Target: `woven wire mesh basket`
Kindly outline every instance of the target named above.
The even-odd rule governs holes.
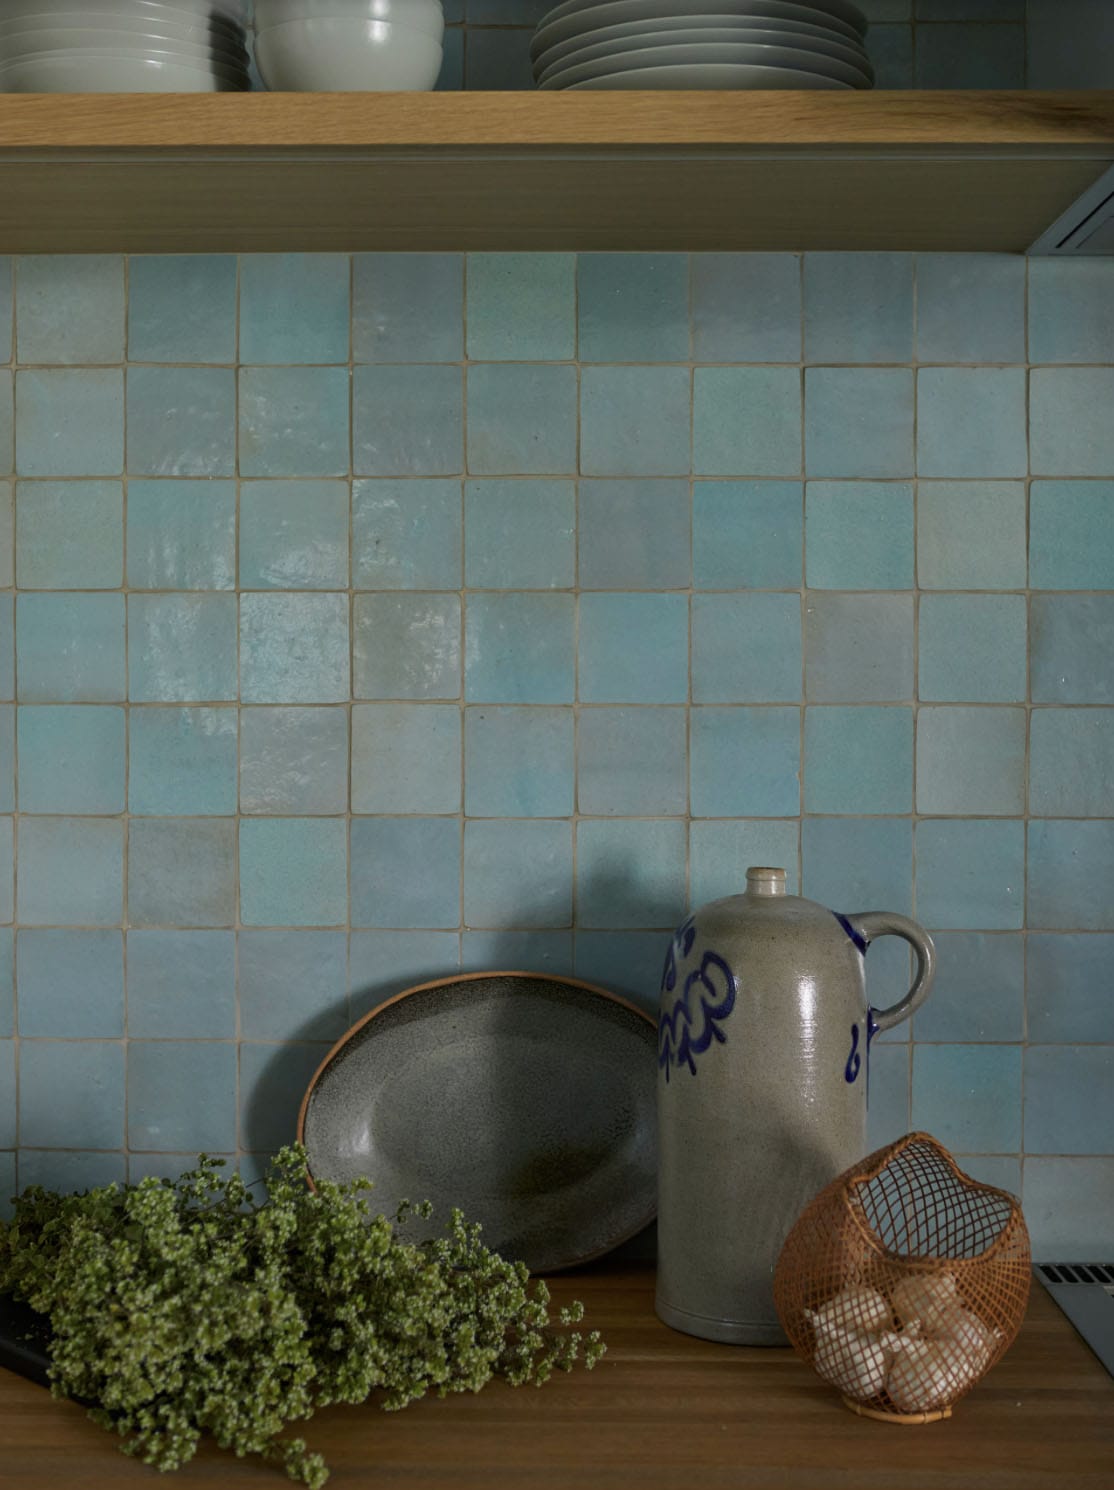
[[[846,1405],[861,1415],[902,1423],[924,1423],[950,1416],[952,1407],[1001,1357],[1018,1333],[1025,1312],[1030,1284],[1030,1249],[1027,1228],[1015,1197],[964,1175],[948,1151],[928,1134],[913,1133],[871,1154],[821,1191],[802,1213],[786,1239],[775,1270],[774,1297],[781,1323],[796,1351],[843,1394]]]

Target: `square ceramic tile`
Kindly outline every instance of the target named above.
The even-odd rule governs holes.
[[[527,91],[534,86],[529,52],[530,32],[521,27],[503,29],[471,27],[468,32],[468,44],[465,56],[467,72],[467,85],[468,90]]]
[[[790,367],[703,367],[695,369],[693,391],[693,471],[700,475],[761,476],[799,476],[802,467],[801,424],[801,379],[799,369]]]
[[[29,1147],[62,1147],[79,1143],[102,1149],[121,1148],[124,1138],[125,1082],[124,1045],[114,1041],[28,1041],[20,1045],[20,1142]]]
[[[916,1045],[913,1054],[913,1086],[912,1125],[915,1130],[929,1131],[945,1146],[964,1153],[1017,1151],[1021,1144],[1021,1048],[1017,1045]]]
[[[0,855],[13,854],[11,867],[0,858],[0,921],[11,923],[14,917],[14,821],[11,816],[0,818]],[[5,967],[4,978],[6,984],[7,978],[7,969]]]
[[[240,256],[239,318],[239,361],[246,364],[348,363],[349,354],[349,299],[350,261],[348,255],[325,253],[266,253]]]
[[[921,707],[917,720],[917,812],[930,815],[1020,815],[1025,811],[1026,785],[1026,712],[1023,708]]]
[[[714,899],[745,892],[747,867],[760,864],[786,867],[786,893],[798,894],[798,874],[800,822],[794,821],[748,820],[693,822],[690,827],[690,872],[689,909],[696,908]]]
[[[457,595],[430,593],[358,595],[354,603],[354,694],[361,698],[456,698],[460,692],[460,601]]]
[[[129,698],[134,702],[229,701],[237,698],[236,599],[232,594],[132,594],[128,602],[128,650]]]
[[[1020,1199],[1022,1190],[1021,1169],[1021,1157],[1013,1155],[957,1155],[957,1159],[964,1173],[977,1180],[1003,1190]]]
[[[1047,820],[1030,822],[1028,833],[1027,925],[1032,929],[1069,930],[1114,930],[1114,823],[1107,821],[1077,821]]]
[[[17,359],[24,364],[120,364],[124,355],[124,260],[120,254],[98,255],[30,255],[17,259],[16,285]]]
[[[747,594],[733,595],[696,595],[692,603],[692,699],[699,703],[764,702],[799,702],[801,693],[801,606],[798,594]]]
[[[1028,0],[1026,17],[1029,48],[1029,86],[1036,88],[1106,88],[1111,82],[1110,58],[1101,42],[1105,37],[1105,27],[1109,18],[1106,0]]]
[[[623,589],[650,590],[688,588],[692,575],[691,557],[692,500],[688,481],[682,480],[581,480],[578,489],[578,584],[585,589]]]
[[[129,1043],[127,1066],[127,1119],[129,1147],[152,1151],[228,1151],[236,1141],[236,1045],[230,1042],[134,1040]]]
[[[0,1041],[0,1141],[12,1148],[17,1140],[17,1084],[15,1054],[15,1041],[8,1039]],[[5,1220],[10,1214],[10,1204],[5,1211]]]
[[[435,87],[436,91],[462,91],[464,87],[464,26],[457,24],[449,24],[444,33],[442,47],[442,64]],[[464,0],[455,0],[455,5],[450,1],[450,6],[445,7],[446,22],[450,20],[450,9],[460,10]],[[429,257],[429,255],[413,255],[414,258]],[[405,257],[401,254],[394,257]]]
[[[908,819],[879,817],[867,818],[825,818],[806,818],[802,824],[803,894],[839,911],[852,912],[880,906],[903,914],[911,914],[912,848],[912,826]]]
[[[232,931],[130,930],[127,934],[128,983],[127,1031],[130,1038],[231,1039],[236,1035],[236,942]]]
[[[662,933],[658,931],[626,931],[616,932],[583,930],[576,933],[573,969],[577,977],[632,1001],[656,1021],[659,1002],[659,988],[662,976]]]
[[[72,594],[20,595],[17,607],[17,653],[20,699],[24,702],[111,702],[125,698],[125,618],[123,596]]]
[[[800,710],[796,708],[744,708],[702,707],[692,710],[690,754],[691,768],[691,810],[693,817],[786,817],[800,812]]]
[[[806,599],[805,635],[807,696],[810,702],[882,702],[908,700],[913,694],[913,608],[911,596],[811,592]]]
[[[1114,339],[1114,280],[1109,265],[1101,258],[1064,259],[1034,257],[1029,266],[1029,331],[1030,359],[1036,363],[1108,363]]]
[[[1026,601],[1022,595],[923,595],[919,610],[919,693],[921,700],[967,702],[1024,702],[1026,695]]]
[[[22,819],[19,830],[19,857],[18,920],[27,925],[115,926],[121,923],[123,911],[123,825],[119,820],[46,817]]]
[[[976,90],[1019,89],[1025,87],[1025,27],[1017,24],[982,24],[976,20],[963,23],[923,25],[917,28],[915,86],[919,89],[972,89]]]
[[[0,579],[4,588],[10,587],[14,582],[14,484],[7,481],[0,481]]]
[[[1029,635],[1032,700],[1036,703],[1089,703],[1114,704],[1114,680],[1109,663],[1114,643],[1114,595],[1033,595],[1030,606]]]
[[[125,762],[127,750],[124,708],[109,706],[51,705],[21,707],[18,711],[18,743],[20,758],[20,812],[31,813],[112,815],[124,811]]]
[[[917,470],[922,477],[1024,477],[1028,471],[1026,415],[1026,373],[1022,368],[929,368],[920,368],[917,377]]]
[[[16,532],[16,564],[18,584],[25,589],[114,589],[123,583],[123,493],[120,481],[19,482],[17,486]]]
[[[1034,368],[1030,375],[1030,445],[1032,474],[1038,476],[1114,476],[1114,427],[1106,413],[1114,401],[1114,368]]]
[[[465,482],[465,582],[469,587],[502,589],[567,588],[574,584],[576,564],[576,489],[572,481],[487,479]]]
[[[938,955],[938,969],[931,996],[915,1015],[915,1033],[917,1041],[1020,1041],[1024,1036],[1025,994],[1025,953],[1023,936],[1015,933],[950,932],[935,937]]]
[[[1114,1120],[1114,1050],[1104,1046],[1068,1045],[1029,1045],[1024,1056],[1024,1134],[1026,1154],[1104,1154],[1109,1146],[1109,1137]]]
[[[348,1023],[347,990],[347,934],[341,931],[287,930],[243,930],[238,934],[239,1000],[241,1035],[250,1040],[334,1040],[343,1035]]]
[[[920,481],[917,490],[917,571],[920,588],[962,590],[1023,588],[1026,583],[1026,496],[1024,483],[1008,481]]]
[[[9,475],[14,469],[14,386],[13,373],[4,368],[0,373],[0,471]]]
[[[921,253],[917,255],[917,357],[923,362],[958,363],[1025,362],[1025,258],[1015,254],[988,254]]]
[[[1020,21],[1025,19],[1026,0],[916,0],[916,13],[918,20],[941,21]]]
[[[350,444],[349,421],[350,381],[347,367],[281,368],[261,367],[241,369],[239,376],[239,473],[245,477],[301,477],[346,475],[350,468]]]
[[[574,811],[574,722],[572,710],[566,707],[483,707],[468,707],[465,717],[465,811],[471,817],[564,817]]]
[[[456,817],[355,818],[351,825],[351,921],[353,926],[414,929],[456,928],[460,922],[461,827]],[[421,864],[421,874],[409,873],[409,866]]]
[[[1114,584],[1114,482],[1092,481],[1035,481],[1030,489],[1030,528],[1029,535],[1030,585],[1044,589],[1105,589]]]
[[[347,822],[342,818],[275,818],[243,819],[239,833],[239,868],[240,918],[245,925],[280,926],[343,925],[347,919]]]
[[[456,362],[463,357],[464,255],[449,253],[366,253],[353,256],[353,355],[356,362]]]
[[[455,813],[461,809],[461,709],[455,704],[387,703],[356,706],[352,709],[352,811],[359,813]]]
[[[802,485],[796,481],[700,481],[693,488],[693,552],[694,586],[699,589],[790,588],[801,585],[803,536]]]
[[[242,589],[312,590],[339,590],[348,586],[349,492],[347,483],[338,481],[242,482],[240,489],[239,582]]]
[[[14,1002],[14,932],[9,928],[1,928],[0,933],[0,1037],[10,1037],[15,1033]],[[9,904],[8,913],[13,908]]]
[[[448,366],[365,366],[356,368],[353,375],[353,468],[356,474],[368,476],[433,476],[459,473],[464,469],[462,369]]]
[[[674,253],[581,253],[577,264],[578,356],[582,362],[671,362],[687,360],[690,350],[689,315],[689,263],[687,255]]]
[[[348,805],[348,716],[342,707],[254,707],[240,710],[240,812],[254,814],[295,814],[322,815],[345,812]]]
[[[580,813],[593,816],[640,816],[659,817],[685,814],[688,803],[688,755],[686,714],[684,708],[644,707],[599,707],[580,710],[577,727],[577,808]]]
[[[687,367],[612,367],[586,366],[580,373],[580,469],[584,474],[597,476],[684,475],[690,471],[692,432],[692,383]]]
[[[10,704],[0,705],[0,812],[11,812],[15,810],[15,707]],[[4,996],[2,967],[4,955],[0,946],[0,1007],[2,1007]],[[2,1016],[0,1016],[0,1034],[2,1034]]]
[[[13,290],[13,260],[9,255],[0,256],[0,356],[6,361],[11,361],[14,349]]]
[[[916,917],[930,929],[1014,930],[1022,926],[1025,846],[1025,826],[1018,820],[924,820],[916,826]]]
[[[465,697],[471,703],[572,703],[575,689],[575,599],[570,595],[511,593],[503,594],[476,594],[468,596],[466,616]],[[452,680],[452,696],[457,694],[455,669]]]
[[[569,926],[572,912],[572,823],[561,821],[470,821],[465,825],[463,919],[467,927],[490,928],[517,927],[550,928]]]
[[[1114,1222],[1114,1158],[1048,1157],[1032,1156],[1025,1163],[1024,1194],[1025,1213],[1035,1252],[1049,1256],[1078,1255],[1105,1256]],[[1056,15],[1058,20],[1062,0],[1056,0]]]
[[[130,475],[179,477],[232,476],[236,468],[236,378],[233,369],[209,367],[130,367],[127,376],[127,467]]]
[[[356,1020],[394,995],[409,988],[454,975],[460,967],[460,934],[455,931],[412,931],[382,930],[351,933],[349,951],[350,977],[350,1015]],[[500,965],[500,958],[483,957],[476,970]]]
[[[805,530],[807,585],[823,589],[889,590],[910,588],[913,583],[914,557],[914,508],[912,483],[808,482],[806,489]]]
[[[911,361],[913,338],[913,255],[906,253],[812,253],[804,254],[804,360],[813,363],[905,363]]]
[[[20,476],[120,476],[124,463],[124,383],[121,369],[22,369],[16,376],[15,467]]]
[[[893,1141],[910,1131],[911,1077],[908,1047],[904,1045],[887,1046],[876,1044],[871,1052],[870,1088],[867,1114],[866,1145],[871,1149]]]
[[[576,256],[569,253],[500,252],[467,255],[467,355],[471,360],[541,362],[573,359],[576,348]]]
[[[573,934],[571,930],[530,930],[495,929],[466,931],[461,934],[461,972],[485,971],[494,967],[508,967],[556,977],[571,977],[574,971]]]
[[[345,701],[349,698],[349,602],[345,594],[276,593],[242,595],[240,602],[240,689],[243,702],[274,703],[325,703]]]
[[[801,303],[801,261],[798,256],[784,253],[704,253],[692,255],[693,358],[702,362],[800,362],[802,355]]]
[[[809,813],[838,814],[905,813],[911,811],[913,784],[913,710],[903,707],[827,706],[807,708],[805,715],[804,740],[804,808]]]
[[[236,587],[236,486],[231,480],[132,480],[128,481],[127,528],[127,583],[132,589],[191,590],[222,590]]]
[[[1109,996],[1107,973],[1114,950],[1114,935],[1097,933],[1051,934],[1030,933],[1027,938],[1026,963],[1026,1002],[1028,1035],[1035,1043],[1114,1043],[1114,1003]]]
[[[577,369],[567,366],[477,364],[467,368],[468,431],[467,436],[467,466],[472,475],[571,474],[577,470]]]
[[[805,469],[811,477],[870,479],[908,478],[914,474],[914,402],[913,373],[905,368],[809,368],[805,380]]]
[[[1029,806],[1033,816],[1076,817],[1114,817],[1114,709],[1089,708],[1033,710],[1030,738],[1030,771]]]
[[[183,818],[165,819],[133,819],[129,825],[128,850],[128,920],[133,927],[231,927],[235,919],[236,848],[235,823],[230,819]]]
[[[352,487],[352,575],[355,588],[381,590],[414,589],[457,589],[462,584],[462,485],[459,479],[415,478],[355,481]]]
[[[134,815],[202,816],[235,814],[237,804],[237,711],[233,708],[132,707],[129,711],[129,764],[128,809]]]
[[[20,1186],[36,1184],[59,1193],[69,1193],[107,1185],[114,1182],[123,1184],[126,1178],[128,1157],[122,1152],[107,1152],[51,1149],[22,1149],[19,1153]]]
[[[327,1043],[291,1043],[280,1045],[243,1041],[239,1047],[239,1143],[241,1148],[263,1155],[273,1154],[280,1148],[295,1141],[297,1111],[308,1084],[328,1049]]]
[[[122,1037],[124,1033],[124,980],[123,935],[120,930],[20,930],[17,941],[19,992],[19,1032],[22,1037],[48,1036],[72,1040]]]
[[[585,593],[579,600],[578,667],[579,701],[586,703],[683,703],[688,697],[688,596],[672,594]]]
[[[577,823],[577,872],[576,915],[578,927],[605,929],[656,927],[671,929],[684,917],[687,833],[685,823],[675,820],[645,820],[583,819]]]
[[[0,698],[11,699],[15,696],[14,660],[15,656],[14,623],[14,608],[13,597],[0,595]]]
[[[237,261],[235,255],[180,255],[130,256],[128,270],[128,359],[140,362],[180,362],[233,363],[236,355],[236,305]]]

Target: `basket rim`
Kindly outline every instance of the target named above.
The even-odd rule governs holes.
[[[866,1224],[862,1208],[851,1205],[851,1192],[878,1177],[898,1155],[915,1144],[929,1145],[965,1186],[1003,1198],[1009,1205],[1012,1220],[1024,1219],[1016,1197],[1003,1189],[975,1179],[960,1168],[951,1152],[930,1134],[914,1130],[867,1157],[878,1160],[872,1167],[857,1173],[844,1184],[843,1202],[858,1230],[872,1250],[884,1260],[935,1269],[943,1261],[951,1268],[965,1269],[983,1264],[1005,1246],[1010,1228],[1007,1223],[986,1250],[967,1258],[920,1257],[886,1248],[872,1229]]]

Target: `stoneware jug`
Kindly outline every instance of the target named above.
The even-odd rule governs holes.
[[[659,1191],[657,1313],[663,1321],[683,1332],[719,1341],[758,1345],[786,1344],[773,1305],[772,1275],[784,1238],[803,1207],[820,1189],[865,1154],[870,1048],[873,1036],[910,1016],[928,994],[935,970],[934,946],[924,929],[901,915],[879,912],[840,915],[808,899],[786,894],[784,868],[748,868],[746,893],[717,900],[699,909],[677,930],[668,952],[662,981],[658,1050]],[[867,1007],[864,958],[873,939],[888,933],[904,938],[914,949],[918,966],[912,988],[900,1002],[882,1011]]]

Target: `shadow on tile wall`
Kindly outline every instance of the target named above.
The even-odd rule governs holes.
[[[1113,1220],[1114,1023],[1107,970],[1114,937],[1114,485],[1114,264],[935,255],[381,255],[0,259],[0,533],[0,979],[0,1181],[72,1185],[176,1170],[198,1148],[255,1159],[290,1137],[300,1094],[331,1040],[397,989],[458,970],[505,966],[575,974],[653,1005],[665,935],[690,905],[738,889],[749,862],[782,862],[805,893],[842,908],[888,907],[920,916],[940,938],[941,982],[923,1013],[879,1044],[872,1083],[871,1139],[927,1126],[987,1175],[1024,1191],[1038,1238],[1099,1240]],[[904,952],[883,945],[868,961],[875,1002],[892,1002],[909,976]]]

